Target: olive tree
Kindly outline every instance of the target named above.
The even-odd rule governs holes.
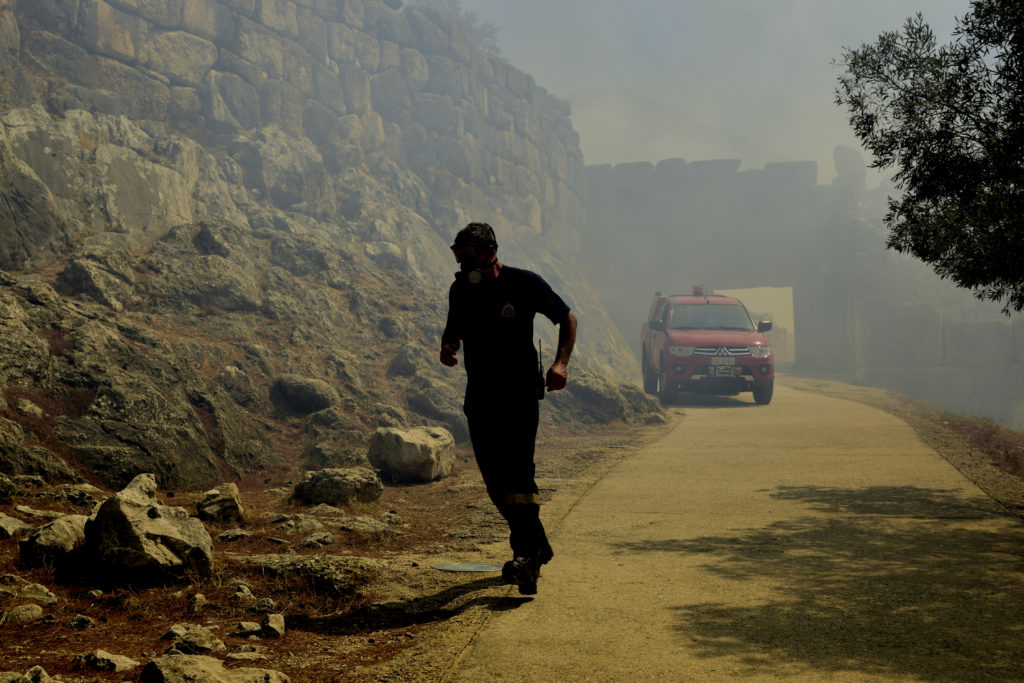
[[[973,0],[969,12],[958,21],[950,43],[939,45],[921,13],[907,20],[901,31],[883,32],[876,42],[845,50],[837,62],[843,69],[836,92],[836,104],[847,107],[854,132],[873,157],[872,168],[891,169],[897,193],[889,198],[885,222],[889,230],[888,247],[909,254],[930,265],[938,275],[972,291],[980,299],[1002,302],[1005,313],[1024,309],[1024,3],[1019,0]]]

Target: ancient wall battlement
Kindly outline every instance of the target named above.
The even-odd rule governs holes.
[[[795,370],[888,388],[938,403],[960,412],[985,415],[1014,427],[1024,427],[1024,321],[1018,316],[1007,320],[997,305],[983,303],[938,277],[919,262],[886,249],[881,218],[885,210],[885,191],[865,189],[863,162],[853,164],[848,150],[836,153],[838,176],[831,185],[817,185],[815,162],[768,163],[761,169],[740,171],[741,160],[685,161],[681,159],[588,167],[589,195],[585,245],[593,279],[621,331],[636,349],[641,324],[654,290],[688,291],[694,283],[714,289],[793,287]]]

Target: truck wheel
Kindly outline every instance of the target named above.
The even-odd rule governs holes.
[[[753,388],[753,395],[755,403],[761,405],[768,405],[772,399],[773,393],[773,380],[767,380],[757,384]]]
[[[664,368],[665,364],[663,359],[662,365],[662,369],[658,376],[658,396],[662,404],[668,404],[674,397],[675,391],[671,383],[667,378]]]
[[[643,388],[646,393],[652,395],[656,395],[658,390],[658,385],[659,379],[658,374],[654,369],[649,367],[647,359],[645,355],[642,361],[643,379]]]

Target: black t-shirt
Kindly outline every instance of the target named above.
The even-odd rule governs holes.
[[[470,387],[479,382],[500,382],[502,387],[535,391],[537,378],[538,361],[533,339],[533,319],[538,312],[556,324],[561,324],[571,310],[541,276],[529,271],[503,265],[495,279],[472,284],[459,273],[449,292],[449,308],[446,327],[442,337],[442,344],[462,342],[465,362]]]

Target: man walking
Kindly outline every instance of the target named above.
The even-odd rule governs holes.
[[[475,456],[490,498],[509,525],[513,559],[505,564],[501,573],[506,581],[517,584],[521,594],[536,594],[540,567],[554,556],[539,517],[539,492],[535,480],[534,450],[539,417],[538,402],[544,391],[558,391],[566,386],[568,361],[575,343],[577,319],[565,303],[538,274],[501,264],[497,257],[497,243],[492,227],[485,223],[471,223],[457,233],[452,249],[460,268],[449,291],[449,310],[440,353],[440,362],[449,367],[457,365],[456,353],[462,345],[468,381],[464,406]],[[556,356],[544,379],[540,377],[537,352],[533,344],[533,318],[539,312],[559,327]]]

